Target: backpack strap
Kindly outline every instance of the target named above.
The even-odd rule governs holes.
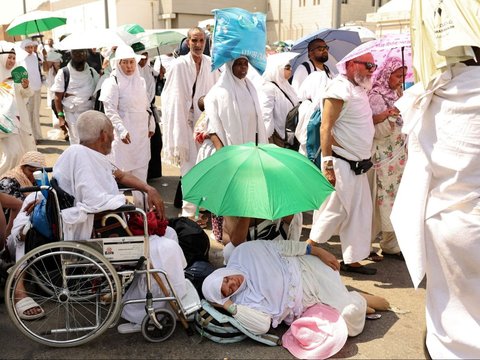
[[[306,69],[308,74],[312,73],[311,72],[311,70],[310,65],[308,61],[303,62],[302,64]],[[315,72],[315,68],[314,66],[314,70]]]
[[[294,107],[295,105],[283,89],[281,89],[279,85],[276,82],[272,81],[270,82],[272,83],[278,87],[278,88],[285,96]]]
[[[64,79],[64,95],[66,92],[69,84],[70,78],[70,69],[69,71],[68,67],[65,67],[61,69],[63,71]]]

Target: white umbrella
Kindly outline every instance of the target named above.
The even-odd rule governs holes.
[[[157,56],[161,54],[173,52],[178,47],[180,43],[186,36],[180,32],[171,30],[156,30],[137,34],[137,41],[143,44],[150,57]]]
[[[59,42],[58,47],[61,50],[86,49],[118,46],[121,45],[130,45],[139,40],[133,35],[121,30],[107,29],[93,29],[95,30],[79,31],[75,32],[67,36],[66,38]]]
[[[354,31],[358,33],[360,38],[361,42],[364,42],[376,39],[376,35],[374,32],[367,28],[360,26],[355,25],[352,25],[348,26],[344,26],[339,28],[339,30],[341,30]]]

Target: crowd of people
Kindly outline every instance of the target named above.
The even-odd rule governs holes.
[[[371,52],[337,63],[338,76],[327,65],[330,45],[316,37],[308,45],[308,60],[292,70],[289,52],[268,55],[266,71],[260,77],[245,55],[226,63],[220,70],[211,71],[211,58],[203,53],[210,38],[201,27],[189,29],[184,54],[173,60],[167,71],[155,72],[141,43],[111,49],[105,62],[95,49],[72,50],[62,68],[66,53],[55,50],[52,40],[37,53],[35,40],[25,39],[20,46],[28,53],[23,62],[29,77],[15,84],[9,74],[15,66],[16,49],[0,43],[0,81],[12,89],[13,132],[0,135],[2,154],[0,165],[0,245],[14,260],[23,254],[23,228],[28,222],[31,203],[17,188],[34,184],[33,172],[46,166],[45,157],[35,150],[41,138],[39,112],[43,68],[51,102],[53,125],[62,131],[71,144],[54,165],[53,175],[64,190],[75,198],[75,206],[62,212],[65,240],[87,239],[93,228],[92,213],[115,208],[125,203],[125,197],[118,192],[117,182],[147,192],[147,204],[134,194],[135,205],[148,207],[162,220],[165,216],[161,195],[147,183],[151,172],[161,176],[161,160],[179,167],[181,177],[199,162],[224,147],[252,142],[291,146],[284,123],[289,111],[298,106],[298,124],[295,135],[304,156],[308,121],[315,111],[320,111],[321,172],[336,189],[314,213],[308,240],[301,243],[302,215],[295,214],[269,223],[276,232],[252,242],[249,229],[254,219],[211,215],[215,239],[224,244],[225,267],[212,273],[203,283],[203,293],[208,300],[224,308],[252,333],[262,334],[283,321],[290,324],[312,305],[324,303],[337,310],[346,323],[350,337],[363,331],[366,313],[390,308],[386,299],[346,290],[338,271],[375,276],[376,268],[360,263],[366,259],[377,262],[387,257],[406,262],[410,269],[423,255],[417,286],[425,271],[428,275],[427,296],[427,347],[434,357],[470,357],[480,350],[471,336],[452,324],[459,313],[478,334],[478,312],[474,307],[479,278],[476,263],[479,231],[478,142],[478,68],[475,60],[458,63],[432,83],[428,103],[399,110],[405,83],[406,63],[393,55],[378,65]],[[154,264],[169,268],[177,294],[184,294],[183,269],[186,264],[172,228],[163,238],[150,242]],[[26,319],[44,316],[42,308],[19,291],[15,296]],[[133,324],[122,333],[139,328],[142,310],[125,307],[123,317]],[[340,237],[341,262],[321,247],[335,235]],[[161,98],[161,130],[155,106],[157,77],[166,76]],[[181,215],[204,222],[194,204],[183,201]],[[478,47],[472,46],[471,59],[480,56]],[[140,294],[144,290],[132,287],[127,295]],[[418,216],[408,225],[401,216]],[[460,232],[469,244],[455,241]],[[420,237],[423,245],[406,244]],[[378,240],[381,254],[371,246]],[[422,126],[418,126],[419,113],[423,116]],[[410,210],[420,200],[419,210]],[[470,281],[460,277],[468,272]],[[100,102],[103,113],[95,110]]]

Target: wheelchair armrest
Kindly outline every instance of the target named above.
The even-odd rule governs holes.
[[[134,204],[125,204],[114,210],[109,211],[112,212],[125,212],[132,211],[136,210],[136,208]]]

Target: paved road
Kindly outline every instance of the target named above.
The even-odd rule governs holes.
[[[281,347],[268,347],[248,339],[236,344],[220,345],[202,338],[197,334],[189,337],[181,327],[177,327],[172,337],[162,343],[147,343],[140,334],[120,335],[114,329],[110,329],[100,337],[83,346],[70,349],[61,349],[51,348],[32,342],[21,334],[9,319],[3,301],[0,305],[0,337],[1,349],[0,358],[9,359],[49,359],[56,358],[83,359],[87,358],[104,359],[184,359],[188,358],[203,359],[220,358],[243,359],[291,359],[289,352]],[[423,335],[425,326],[424,313],[425,293],[423,285],[417,292],[413,289],[404,262],[394,259],[386,259],[381,263],[371,264],[379,271],[373,276],[341,274],[347,287],[383,296],[388,299],[393,306],[401,310],[401,313],[387,312],[382,313],[382,318],[377,320],[367,320],[363,333],[356,337],[348,339],[343,349],[333,357],[338,358],[363,359],[424,359],[423,346]],[[179,174],[178,169],[163,165],[164,176],[151,183],[158,188],[164,198],[169,217],[178,216],[178,210],[173,207],[173,199]],[[61,141],[43,141],[38,148],[47,155],[50,166],[56,159],[66,147],[66,143]],[[212,262],[220,267],[222,261],[221,246],[212,240],[210,257]],[[44,136],[51,127],[48,112],[43,107],[41,120]],[[327,248],[340,258],[340,245],[337,238],[327,243]],[[309,226],[304,226],[303,239],[308,238]],[[280,335],[285,331],[286,327],[282,326],[273,332]],[[307,225],[312,214],[306,214]]]

